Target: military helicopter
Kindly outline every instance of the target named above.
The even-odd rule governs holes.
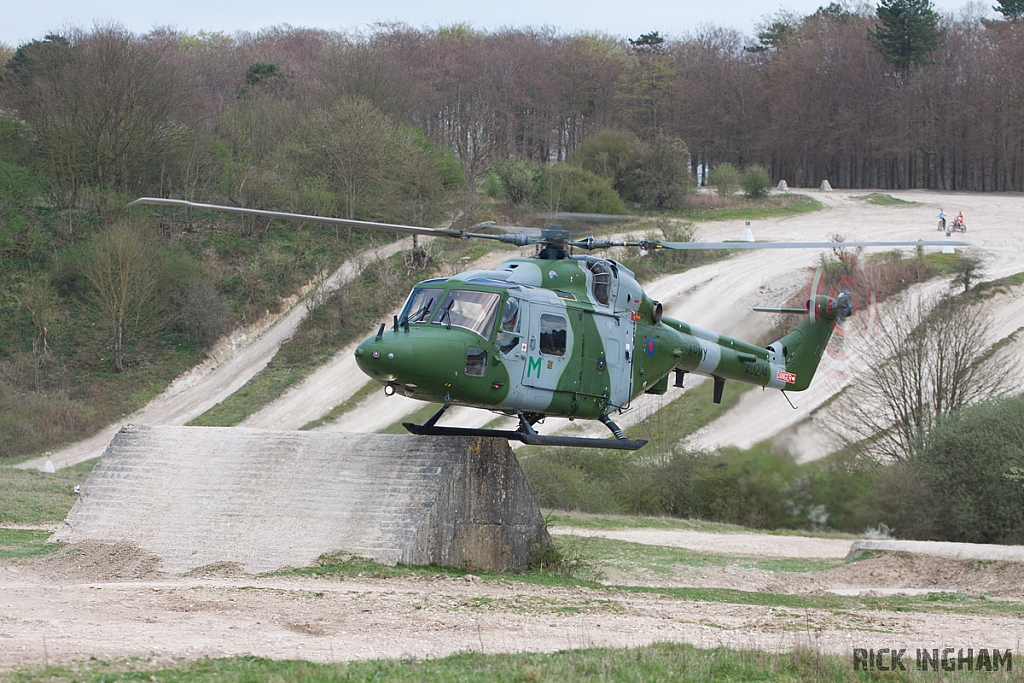
[[[835,295],[812,293],[804,308],[756,307],[758,311],[807,314],[795,329],[764,348],[663,316],[663,305],[647,296],[629,269],[609,258],[571,253],[629,246],[646,250],[721,250],[799,248],[815,249],[879,246],[971,246],[964,242],[941,241],[889,242],[711,242],[620,241],[594,238],[575,239],[557,224],[533,236],[526,230],[483,223],[466,230],[440,229],[351,220],[156,198],[141,198],[131,203],[193,208],[458,239],[486,239],[519,246],[536,245],[535,256],[511,258],[493,270],[472,270],[447,278],[428,279],[415,285],[400,313],[357,347],[355,360],[363,372],[384,386],[384,392],[442,404],[441,409],[423,424],[403,423],[407,430],[418,435],[468,435],[504,438],[534,444],[637,450],[647,442],[628,438],[609,416],[625,411],[641,393],[666,394],[672,374],[674,387],[682,387],[686,373],[709,376],[714,380],[713,401],[720,404],[726,380],[786,391],[803,391],[809,386],[835,326],[854,313],[855,298],[848,290]],[[481,408],[519,418],[517,430],[475,429],[439,426],[439,418],[453,405]],[[539,435],[533,426],[546,416],[600,420],[616,438],[612,439]],[[477,232],[489,228],[504,229],[496,234]]]

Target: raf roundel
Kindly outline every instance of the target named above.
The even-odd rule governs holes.
[[[647,356],[653,356],[655,351],[655,340],[649,336],[646,342]]]

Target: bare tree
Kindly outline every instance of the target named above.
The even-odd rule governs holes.
[[[93,183],[105,188],[138,190],[159,177],[167,155],[180,149],[185,131],[180,118],[191,98],[166,54],[173,49],[167,44],[147,43],[117,25],[97,27],[92,33],[74,32],[66,36],[51,35],[20,47],[7,65],[4,81],[7,96],[36,134],[53,185],[53,198],[60,207],[75,205],[80,187]]]
[[[30,315],[35,331],[32,342],[32,354],[34,366],[34,378],[36,391],[40,388],[42,364],[52,357],[49,341],[50,327],[57,313],[58,301],[57,293],[44,277],[36,275],[22,284],[19,295],[15,297],[18,302]]]
[[[872,339],[862,359],[865,373],[846,394],[847,404],[842,423],[858,440],[867,439],[880,459],[900,462],[912,458],[925,441],[930,431],[942,417],[979,401],[1005,394],[1011,389],[1010,380],[1017,362],[1003,356],[987,337],[991,321],[985,308],[955,297],[943,297],[933,306],[920,296],[901,299],[877,321]]]
[[[95,236],[90,253],[84,263],[83,273],[91,285],[91,302],[108,331],[114,354],[114,364],[117,372],[122,372],[125,347],[140,325],[152,312],[159,278],[157,250],[151,241],[137,229],[127,224],[118,224]]]
[[[368,193],[389,180],[389,174],[394,172],[399,154],[399,143],[393,122],[365,99],[348,98],[339,102],[329,111],[316,111],[299,131],[298,135],[301,146],[299,153],[301,167],[311,176],[315,170],[324,175],[341,196],[345,218],[354,219],[366,206]]]

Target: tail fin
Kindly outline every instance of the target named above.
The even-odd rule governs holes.
[[[807,317],[799,324],[797,328],[769,346],[773,350],[784,359],[786,374],[779,373],[779,379],[783,379],[787,384],[786,391],[802,391],[808,388],[818,367],[821,357],[838,321],[852,314],[852,304],[847,293],[842,293],[837,299],[824,295],[816,295],[809,302]]]

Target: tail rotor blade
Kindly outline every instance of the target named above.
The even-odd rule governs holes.
[[[816,269],[814,277],[812,281],[812,285],[808,309],[810,320],[812,324],[816,321],[816,307],[815,298],[819,291],[824,271],[820,264]]]

